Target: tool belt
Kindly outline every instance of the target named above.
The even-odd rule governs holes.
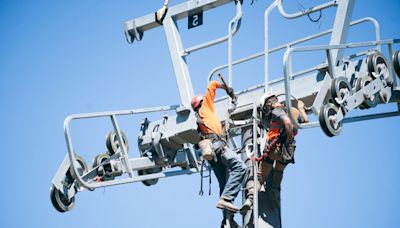
[[[266,149],[265,153],[271,157],[276,158],[273,160],[277,160],[281,163],[284,164],[295,163],[294,158],[295,150],[296,148],[295,141],[289,144],[290,143],[285,143],[286,141],[286,137],[282,138],[278,136],[279,137],[276,137],[272,140],[270,142],[271,147]]]
[[[294,142],[290,144],[286,144],[281,148],[281,152],[280,157],[281,157],[280,161],[284,164],[295,163],[294,158],[294,157],[296,146]]]
[[[216,134],[206,134],[201,137],[202,139],[198,144],[201,150],[202,155],[205,160],[215,160],[216,156],[216,154],[218,154],[224,151],[224,150],[227,145],[227,143],[220,135]]]

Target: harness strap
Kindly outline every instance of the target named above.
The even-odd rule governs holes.
[[[203,188],[203,170],[205,161],[203,159],[201,166],[200,174],[201,178],[200,188],[199,195],[199,196],[203,196],[204,193]]]
[[[262,155],[261,156],[257,158],[253,155],[250,159],[255,161],[258,162],[262,161],[263,159],[268,157],[268,153],[277,147],[280,147],[281,145],[281,143],[279,141],[279,136],[277,137],[275,137],[267,147],[264,151]]]
[[[209,195],[211,195],[211,182],[212,184],[211,175],[211,167],[209,170]]]
[[[199,195],[199,196],[203,196],[204,195],[203,186],[204,170],[205,160],[203,160],[201,164],[200,174],[201,178],[200,188]],[[212,182],[211,177],[211,167],[209,170],[209,176],[208,174],[209,182],[209,195],[211,195],[211,186]]]

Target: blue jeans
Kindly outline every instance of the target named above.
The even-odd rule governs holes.
[[[228,200],[233,201],[236,197],[241,188],[242,183],[247,167],[237,154],[232,151],[227,145],[221,151],[216,153],[217,162],[213,161],[209,161],[211,165],[218,180],[220,189],[220,195],[224,196]]]

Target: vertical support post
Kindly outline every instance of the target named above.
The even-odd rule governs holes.
[[[280,208],[273,209],[270,204],[270,201],[268,197],[268,191],[271,189],[272,175],[268,175],[267,181],[266,192],[259,193],[256,189],[258,189],[258,184],[257,170],[258,172],[257,162],[251,160],[247,157],[246,153],[242,153],[242,158],[248,166],[252,168],[248,178],[246,182],[246,189],[254,188],[253,199],[253,210],[246,213],[243,217],[243,228],[272,228],[281,228]],[[246,148],[246,145],[253,145],[253,151],[255,156],[256,156],[258,149],[257,143],[252,143],[257,141],[257,127],[258,125],[257,110],[255,105],[255,110],[253,110],[254,121],[252,126],[246,127],[242,129],[242,148]],[[245,199],[246,195],[242,197]]]
[[[333,50],[327,49],[326,52],[328,67],[328,71],[331,78],[334,79],[335,77],[335,68],[334,68],[336,64],[334,63],[336,62],[333,62],[331,53],[332,53]]]
[[[338,1],[338,5],[337,9],[333,28],[330,43],[330,45],[336,45],[345,43],[347,40],[348,32],[354,5],[355,1],[356,0],[336,0]],[[330,55],[332,60],[336,67],[338,61],[343,58],[343,49],[336,49],[331,51]]]
[[[229,23],[228,34],[228,84],[231,88],[232,86],[232,48],[233,44],[232,40],[233,36],[233,31],[232,33],[233,27],[235,22],[234,19]]]
[[[248,167],[252,167],[254,162],[250,160],[250,159],[245,152],[247,147],[247,145],[252,145],[253,127],[251,126],[247,126],[249,127],[242,128],[241,131],[241,141],[242,147],[244,151],[242,151],[241,156],[242,159]],[[248,169],[248,173],[244,186],[246,190],[242,192],[242,198],[243,200],[242,205],[249,195],[249,191],[254,191],[254,185],[253,180],[254,174],[254,170],[253,168],[249,170]],[[244,216],[243,214],[243,228],[249,228],[251,223],[252,225],[254,220],[252,217],[253,214],[252,211],[248,211]],[[253,197],[253,202],[254,200],[254,195]]]
[[[127,152],[127,148],[123,140],[118,123],[117,122],[116,117],[115,115],[111,115],[111,120],[114,127],[118,141],[119,141],[120,145],[119,149],[121,150],[121,156],[122,154],[121,160],[129,176],[129,177],[133,177],[133,174],[132,169],[130,165],[129,158]]]
[[[233,63],[232,65],[233,59],[232,55],[233,43],[233,35],[240,25],[239,26],[240,22],[243,12],[242,14],[242,8],[241,1],[237,0],[235,0],[236,8],[236,16],[229,22],[228,33],[228,80],[228,84],[231,88],[232,86],[232,69]]]
[[[252,161],[253,165],[253,171],[254,191],[253,210],[253,214],[254,228],[258,228],[259,227],[258,222],[259,218],[258,211],[259,213],[258,202],[258,185],[259,183],[257,179],[257,174],[258,170],[256,161]],[[255,102],[253,105],[253,149],[254,155],[257,159],[258,155],[257,134],[257,125],[258,127],[257,118],[257,106]]]
[[[184,56],[181,56],[184,52],[182,41],[180,35],[177,24],[175,19],[167,16],[164,21],[164,29],[166,36],[170,53],[171,58],[173,65],[177,83],[181,99],[181,103],[185,106],[190,107],[191,98],[192,98],[194,94],[191,80],[186,60]]]
[[[276,0],[265,10],[264,15],[264,93],[268,92],[269,88],[268,89],[269,73],[269,16],[273,9],[276,8],[279,3],[280,0]]]

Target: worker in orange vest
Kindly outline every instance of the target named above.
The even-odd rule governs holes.
[[[278,102],[278,98],[272,93],[266,93],[260,100],[260,105],[262,116],[262,127],[268,130],[267,136],[266,138],[267,142],[270,146],[270,151],[266,151],[268,156],[262,160],[260,168],[260,187],[262,185],[272,169],[273,170],[272,187],[269,193],[269,197],[271,201],[271,207],[279,207],[279,197],[280,187],[283,176],[283,172],[288,163],[294,163],[295,143],[294,137],[297,135],[297,129],[288,116],[286,108],[281,106]],[[297,105],[298,109],[292,108],[293,117],[300,123],[305,123],[309,122],[308,117],[305,111],[304,104],[300,99]],[[271,145],[271,144],[275,142],[275,146]]]
[[[266,146],[260,159],[261,162],[258,174],[259,186],[258,190],[265,191],[263,185],[267,176],[273,171],[272,186],[268,194],[271,203],[271,207],[275,208],[279,206],[279,196],[281,183],[283,176],[283,172],[288,163],[294,163],[295,142],[294,138],[297,133],[297,129],[288,116],[287,108],[277,101],[278,99],[276,95],[272,93],[266,93],[261,98],[259,104],[261,115],[260,117],[261,121],[261,128],[267,130],[266,141]],[[291,108],[294,119],[301,123],[307,123],[309,120],[304,107],[304,103],[300,100],[297,101],[297,108]],[[240,211],[244,213],[250,209],[253,203],[253,198],[254,184],[251,183],[246,199]]]
[[[231,88],[216,81],[211,81],[208,86],[205,96],[197,95],[193,97],[191,104],[198,120],[198,129],[201,135],[202,140],[199,144],[208,140],[211,150],[215,153],[214,156],[202,156],[209,160],[209,162],[218,180],[220,189],[220,198],[216,206],[218,208],[227,210],[238,213],[239,209],[233,202],[241,188],[242,183],[247,167],[237,154],[230,149],[223,132],[221,123],[217,116],[214,105],[214,100],[217,88],[224,89],[232,99],[233,103],[236,101],[236,97]],[[230,227],[239,227],[233,219],[233,213],[224,213],[224,219],[220,227],[224,227],[225,221],[228,219],[230,220]],[[227,214],[232,217],[226,219]]]

